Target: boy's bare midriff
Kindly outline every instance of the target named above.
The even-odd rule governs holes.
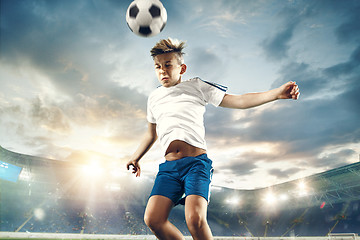
[[[180,159],[184,157],[193,157],[201,155],[206,153],[206,150],[199,148],[193,146],[183,141],[179,140],[175,140],[170,143],[170,144],[165,154],[165,159],[169,161],[177,160]]]

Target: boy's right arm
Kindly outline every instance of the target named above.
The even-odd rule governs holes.
[[[152,146],[157,139],[156,128],[156,124],[150,123],[148,123],[148,128],[146,133],[143,138],[141,143],[136,151],[132,156],[130,160],[127,164],[127,169],[129,170],[131,165],[132,167],[133,165],[133,169],[132,173],[136,174],[136,177],[139,177],[141,172],[139,161]]]

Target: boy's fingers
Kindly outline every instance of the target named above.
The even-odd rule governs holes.
[[[295,94],[295,99],[298,99],[300,94],[299,88],[297,85],[296,87],[295,91],[296,89]]]
[[[131,166],[134,167],[133,163],[128,163],[127,166],[127,171],[128,169],[129,171]]]
[[[298,91],[297,90],[294,96],[294,99],[297,100],[299,98],[300,92]]]

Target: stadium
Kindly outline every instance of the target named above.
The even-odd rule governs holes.
[[[1,230],[0,235],[2,239],[155,239],[143,221],[143,214],[153,180],[149,178],[138,179],[108,166],[90,166],[20,154],[0,147],[1,175]],[[208,221],[216,239],[357,239],[360,231],[360,162],[347,165],[300,179],[254,190],[239,190],[213,186],[208,212]],[[191,240],[190,234],[187,229],[182,206],[176,206],[169,219]]]

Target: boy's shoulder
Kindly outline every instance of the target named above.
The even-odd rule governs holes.
[[[180,82],[177,86],[179,89],[183,89],[185,90],[189,88],[193,89],[194,90],[200,88],[201,84],[205,82],[200,78],[198,77],[194,77]]]
[[[197,77],[195,77],[185,80],[183,80],[178,84],[174,87],[180,87],[184,85],[191,84],[198,82],[205,82],[207,81],[203,81],[201,78]],[[161,85],[160,84],[157,88],[152,91],[152,93],[154,92],[163,91],[167,89],[172,89],[173,87],[168,88],[164,87]]]
[[[191,82],[202,81],[200,77],[194,77],[189,79],[188,79],[182,82]]]
[[[227,87],[216,83],[207,81],[202,79],[199,77],[194,77],[189,79],[181,81],[180,83],[172,87],[168,88],[165,87],[161,85],[159,86],[151,92],[149,96],[155,95],[161,92],[165,93],[170,91],[170,92],[174,89],[185,89],[190,87],[193,89],[202,89],[202,90],[214,87],[223,91],[227,91]]]
[[[175,91],[183,89],[183,90],[186,89],[190,88],[194,89],[194,85],[198,85],[197,83],[203,81],[198,77],[194,77],[189,79],[181,81],[180,83],[173,87],[167,88],[161,85],[159,86],[150,93],[149,98],[151,98],[157,95],[166,94],[175,90]]]
[[[227,91],[228,87],[224,86],[220,84],[204,80],[198,77],[194,77],[184,82],[194,83],[196,82],[200,87],[201,88],[209,88],[213,87],[225,92]]]

